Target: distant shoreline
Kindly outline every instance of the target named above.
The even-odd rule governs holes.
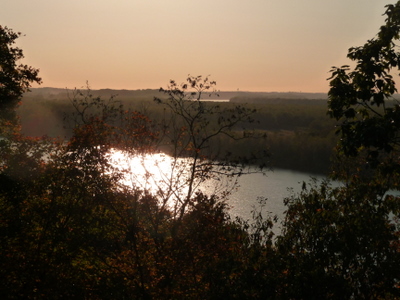
[[[239,91],[217,91],[211,92],[203,93],[204,97],[201,99],[204,101],[210,100],[211,101],[219,101],[224,102],[235,97],[244,97],[259,98],[257,97],[276,99],[278,98],[283,99],[327,99],[327,93],[285,92],[261,92]],[[138,89],[134,90],[118,89],[94,89],[90,91],[95,95],[105,97],[113,96],[130,97],[153,96],[165,95],[157,89]],[[39,87],[35,88],[31,88],[31,93],[34,94],[50,93],[55,95],[64,94],[74,91],[76,89],[44,87]],[[77,89],[78,90],[84,91],[85,87]]]

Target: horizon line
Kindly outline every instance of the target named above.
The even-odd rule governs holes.
[[[223,92],[228,92],[247,93],[298,93],[319,94],[326,94],[329,92],[323,92],[295,91],[261,91],[241,90],[218,90],[214,91],[208,91],[211,93],[216,92],[214,93]],[[134,89],[118,88],[89,88],[92,90],[98,90],[96,91],[104,90],[135,91],[154,90],[158,90],[161,88],[138,88]],[[29,89],[55,89],[68,90],[81,89],[88,88],[83,86],[81,88],[73,87],[75,88],[62,87],[64,88],[58,87],[45,86],[41,87],[39,86],[37,87],[32,87]]]

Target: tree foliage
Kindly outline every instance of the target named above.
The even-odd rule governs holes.
[[[400,2],[386,6],[386,22],[380,29],[378,35],[362,46],[350,48],[347,57],[356,63],[352,71],[349,66],[333,67],[331,71],[328,108],[331,117],[342,121],[339,129],[342,139],[340,145],[345,155],[355,156],[365,150],[371,166],[375,167],[385,158],[398,151],[399,145],[399,121],[400,117],[398,100],[393,98],[393,94],[397,91],[396,86],[396,71],[400,70],[400,53],[395,42],[399,39],[400,25]],[[398,161],[391,160],[390,165],[398,167]],[[394,156],[390,157],[396,160]]]
[[[301,193],[285,199],[285,203],[288,207],[283,224],[283,231],[277,242],[277,250],[279,255],[283,255],[282,261],[286,269],[284,273],[289,288],[285,292],[289,299],[383,299],[389,294],[399,296],[398,285],[400,256],[399,247],[399,223],[393,221],[391,216],[400,214],[398,199],[392,196],[385,196],[379,182],[365,182],[361,179],[355,179],[352,183],[345,187],[332,187],[328,182],[324,182],[317,186],[314,181],[308,188],[305,184]]]
[[[216,81],[210,81],[208,77],[196,76],[188,76],[186,82],[179,84],[172,80],[166,89],[159,89],[167,95],[166,99],[156,97],[154,101],[165,106],[164,117],[160,126],[160,148],[170,154],[175,159],[189,158],[178,170],[178,172],[185,171],[187,193],[178,198],[179,208],[182,214],[185,210],[188,203],[200,184],[208,180],[219,181],[220,177],[226,176],[232,178],[239,176],[246,172],[245,167],[257,158],[255,151],[247,151],[246,156],[233,156],[231,151],[220,152],[222,147],[218,144],[219,138],[226,137],[231,140],[247,140],[253,138],[263,138],[254,131],[245,130],[246,125],[253,123],[256,110],[239,105],[227,107],[208,103],[203,101],[203,97],[215,93]],[[182,178],[181,174],[175,174],[174,178]],[[261,155],[266,158],[267,152],[263,151]],[[174,190],[175,195],[180,194]]]
[[[16,39],[20,37],[21,33],[13,31],[7,27],[0,26],[0,113],[1,120],[13,121],[14,123],[16,120],[15,110],[24,92],[28,91],[32,82],[41,83],[41,79],[38,75],[38,69],[22,64],[18,64],[18,61],[24,58],[22,49],[14,46]]]
[[[330,116],[342,121],[339,128],[341,139],[339,144],[334,176],[342,181],[341,186],[333,187],[330,183],[312,184],[309,189],[304,182],[302,192],[285,200],[287,209],[282,227],[282,235],[278,237],[277,244],[278,255],[282,255],[283,276],[289,287],[284,292],[287,299],[397,299],[399,295],[399,281],[398,266],[400,257],[399,244],[399,198],[387,193],[390,189],[398,187],[398,137],[398,103],[391,98],[395,91],[395,82],[390,72],[399,67],[399,58],[394,41],[398,39],[398,28],[400,2],[394,5],[388,5],[386,12],[387,18],[377,37],[367,42],[364,46],[350,49],[348,57],[357,63],[352,72],[349,66],[332,69],[328,107]]]
[[[100,299],[114,298],[155,299],[206,299],[220,297],[239,299],[274,293],[272,288],[262,289],[264,281],[259,278],[269,278],[270,274],[262,275],[258,267],[262,264],[259,254],[265,256],[271,245],[271,222],[265,222],[249,235],[245,221],[238,222],[230,219],[226,204],[215,195],[207,196],[195,191],[185,196],[184,211],[165,204],[173,200],[144,189],[134,180],[130,187],[122,182],[126,170],[115,167],[109,160],[110,153],[114,148],[135,155],[156,152],[159,135],[148,118],[137,112],[123,109],[115,100],[104,101],[94,96],[88,92],[75,91],[71,98],[71,103],[75,108],[75,113],[69,123],[73,128],[73,136],[67,141],[27,138],[19,134],[1,144],[2,167],[0,176],[1,240],[1,274],[0,293],[4,298],[19,299],[58,298],[62,297]],[[178,189],[183,184],[172,180],[170,185],[181,184],[173,189]],[[207,168],[200,175],[206,176]]]
[[[391,96],[391,79],[384,72],[370,74],[362,60],[354,72],[337,68],[333,71],[329,108],[333,117],[344,120],[341,127],[343,153],[358,156],[353,169],[340,177],[346,179],[345,184],[337,187],[325,182],[303,186],[302,191],[285,199],[287,210],[281,225],[281,231],[275,240],[272,229],[277,220],[263,217],[261,211],[255,211],[251,221],[231,218],[227,209],[226,192],[207,195],[196,189],[198,182],[242,174],[243,158],[222,155],[209,141],[223,135],[232,140],[258,136],[252,132],[243,134],[242,125],[253,121],[254,111],[242,106],[221,107],[201,102],[202,95],[213,90],[215,83],[206,78],[189,76],[186,83],[179,85],[172,81],[165,91],[166,99],[155,99],[165,107],[163,119],[155,120],[138,111],[126,109],[113,97],[108,101],[93,96],[89,88],[85,93],[76,89],[70,98],[74,113],[68,117],[72,135],[69,139],[33,138],[24,136],[16,130],[6,139],[0,141],[0,296],[5,299],[335,299],[396,299],[400,297],[399,278],[400,251],[399,198],[386,193],[392,185],[393,173],[382,170],[368,174],[360,166],[377,158],[371,151],[397,152],[395,134],[381,141],[380,126],[390,126],[383,121],[397,106],[387,107],[379,98]],[[130,169],[117,167],[110,159],[114,150],[130,155],[147,155],[161,150],[169,151],[172,156],[172,174],[155,192],[142,187],[133,176],[130,185],[123,181]],[[373,66],[391,57],[390,42],[388,47],[378,47],[378,53],[367,61]],[[400,4],[387,7],[387,24],[394,24],[391,16],[396,14]],[[339,160],[339,170],[348,171],[347,161]],[[384,165],[389,170],[397,161],[386,160]],[[363,146],[367,149],[366,159],[360,154]],[[374,106],[386,108],[381,114]],[[357,139],[351,144],[349,132]],[[373,87],[364,92],[373,83]]]

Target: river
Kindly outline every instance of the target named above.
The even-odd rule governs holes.
[[[230,208],[229,212],[232,217],[240,217],[246,220],[250,220],[252,216],[252,210],[260,208],[259,199],[266,199],[263,209],[263,215],[277,215],[280,220],[283,216],[285,209],[283,202],[284,198],[289,196],[293,192],[300,192],[303,182],[309,183],[312,178],[323,179],[323,177],[307,173],[278,169],[257,173],[244,174],[237,179],[237,183],[228,198],[227,204]],[[134,182],[142,188],[153,190],[154,192],[167,190],[173,177],[180,178],[174,183],[177,184],[184,177],[186,171],[182,172],[180,168],[189,166],[186,162],[175,168],[175,172],[180,172],[173,175],[172,158],[164,154],[148,155],[141,157],[131,157],[127,158],[122,152],[114,151],[112,155],[115,164],[121,166],[129,166],[128,172],[129,176],[125,179],[124,183],[128,185]],[[208,194],[213,193],[216,182],[209,181],[200,185],[199,189]],[[230,189],[227,181],[222,180],[218,181],[219,187]]]
[[[228,202],[231,207],[230,212],[232,216],[239,216],[245,219],[250,219],[252,215],[252,210],[260,207],[258,200],[263,198],[266,199],[263,209],[264,215],[271,213],[271,215],[276,215],[281,219],[286,208],[283,203],[284,198],[289,196],[294,192],[300,192],[304,181],[306,183],[310,182],[311,178],[316,178],[322,180],[322,176],[315,175],[308,173],[279,169],[274,170],[268,171],[264,174],[257,173],[244,175],[239,178],[238,183],[238,189],[231,194]]]

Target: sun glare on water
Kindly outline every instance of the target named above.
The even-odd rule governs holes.
[[[200,166],[196,174],[192,174],[193,162],[190,158],[174,158],[163,153],[145,154],[133,154],[114,149],[110,151],[109,156],[110,161],[117,171],[124,174],[123,178],[120,183],[133,190],[145,191],[157,197],[159,202],[174,207],[181,205],[186,202],[188,198],[192,198],[196,192],[200,191],[208,196],[215,195],[221,199],[227,196],[232,190],[234,181],[227,176],[218,175],[218,178],[210,177],[205,176]]]
[[[121,183],[131,188],[136,189],[145,190],[153,194],[164,197],[178,196],[181,195],[187,191],[188,170],[187,169],[188,163],[181,159],[175,159],[163,153],[131,155],[118,150],[112,150],[110,153],[110,159],[112,163],[118,170],[123,172],[125,175]]]

